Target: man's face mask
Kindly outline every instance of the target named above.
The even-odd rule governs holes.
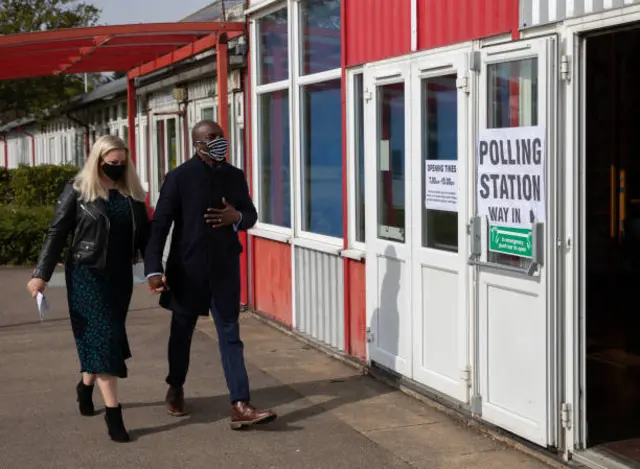
[[[226,158],[228,147],[229,146],[228,141],[222,137],[218,137],[210,141],[204,142],[195,142],[200,143],[206,146],[206,150],[201,149],[202,152],[217,162],[223,162]]]

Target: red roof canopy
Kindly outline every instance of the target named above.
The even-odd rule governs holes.
[[[138,24],[65,29],[0,36],[0,80],[5,80],[62,74],[92,73],[113,71],[128,72],[131,78],[146,74],[215,47],[218,35],[225,32],[229,40],[244,33],[244,22],[203,22],[181,23]]]

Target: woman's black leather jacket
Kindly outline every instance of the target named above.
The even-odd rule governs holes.
[[[69,235],[73,234],[68,256],[66,262],[71,264],[80,265],[100,270],[106,267],[107,250],[111,248],[122,249],[131,249],[132,260],[144,253],[148,239],[150,222],[145,204],[129,198],[133,220],[134,241],[131,247],[123,246],[108,246],[110,225],[106,210],[106,204],[101,198],[91,202],[86,202],[80,199],[79,194],[73,187],[73,183],[69,182],[57,200],[54,218],[48,230],[40,256],[32,277],[42,279],[48,282],[52,275],[64,248],[68,244]]]

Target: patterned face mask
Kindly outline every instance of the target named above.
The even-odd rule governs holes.
[[[205,142],[195,142],[198,143],[202,143],[207,146],[207,151],[204,151],[205,154],[216,161],[220,162],[225,160],[226,158],[228,147],[229,145],[227,140],[222,137],[218,137],[211,141]]]

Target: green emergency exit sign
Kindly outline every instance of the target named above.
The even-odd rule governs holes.
[[[490,226],[489,231],[489,250],[493,252],[528,258],[532,258],[533,237],[531,229],[521,228],[515,228],[495,226]]]

